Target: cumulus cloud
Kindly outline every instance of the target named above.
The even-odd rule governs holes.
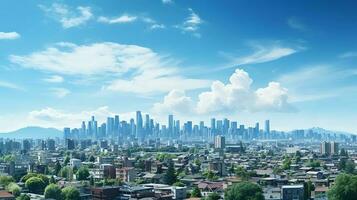
[[[188,114],[193,112],[194,107],[194,103],[190,97],[187,97],[184,91],[175,89],[175,90],[170,91],[164,98],[163,102],[154,104],[152,111],[153,111],[153,114],[164,114],[168,113],[177,114],[184,113]]]
[[[93,17],[93,15],[90,7],[79,6],[75,9],[77,10],[72,9],[66,5],[65,4],[53,3],[52,5],[48,7],[43,5],[39,5],[40,8],[44,11],[51,17],[60,22],[63,28],[69,28],[78,26],[84,24]]]
[[[42,79],[46,82],[53,83],[61,83],[65,80],[64,79],[62,76],[55,75]]]
[[[270,82],[267,87],[255,90],[251,89],[251,85],[253,82],[248,73],[238,68],[231,76],[229,79],[229,83],[225,84],[220,81],[214,81],[211,86],[210,90],[203,92],[198,95],[198,102],[193,102],[190,97],[186,96],[184,92],[172,91],[165,97],[163,103],[157,103],[153,106],[153,110],[169,113],[171,109],[177,112],[184,113],[207,114],[212,114],[231,113],[239,111],[258,112],[288,112],[295,111],[295,109],[289,102],[288,90],[276,82]]]
[[[16,32],[0,32],[0,40],[11,40],[20,38],[20,34]]]
[[[23,67],[35,69],[60,74],[90,76],[99,75],[108,77],[107,83],[103,86],[103,90],[131,92],[145,94],[159,92],[167,92],[174,89],[188,90],[209,87],[210,80],[193,79],[181,76],[177,61],[167,56],[159,54],[148,48],[135,45],[127,45],[107,42],[84,45],[77,45],[72,43],[62,42],[48,48],[42,51],[35,52],[25,56],[13,55],[10,56],[10,61]]]
[[[175,26],[175,27],[180,29],[183,33],[192,33],[193,36],[197,37],[201,37],[201,34],[198,32],[201,24],[203,23],[203,21],[197,13],[192,10],[194,9],[189,8],[188,11],[189,11],[189,15],[182,24],[178,25]]]

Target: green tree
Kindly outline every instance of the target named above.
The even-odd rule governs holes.
[[[29,179],[33,177],[35,177],[39,178],[44,182],[46,186],[49,184],[49,179],[46,175],[34,173],[29,173],[21,178],[21,182],[25,182]]]
[[[173,162],[171,161],[170,160],[168,168],[164,176],[164,180],[165,184],[171,185],[175,183],[177,179],[177,177]]]
[[[89,171],[87,167],[80,167],[77,172],[76,175],[77,180],[87,180],[90,174],[89,175]]]
[[[206,200],[220,200],[221,198],[222,197],[218,194],[214,192],[212,193],[211,193],[207,196]]]
[[[64,161],[63,165],[66,166],[68,165],[70,161],[70,157],[68,156],[66,156],[64,160]]]
[[[28,188],[31,193],[42,194],[43,191],[46,186],[45,182],[40,178],[36,177],[32,177],[30,178],[25,182],[25,186]]]
[[[15,182],[14,178],[13,178],[10,176],[0,176],[0,185],[5,187],[10,184],[10,183]]]
[[[192,191],[191,193],[191,197],[194,197],[198,198],[202,197],[202,196],[201,192],[197,186],[195,186]]]
[[[335,183],[329,191],[328,194],[328,199],[331,200],[355,200],[357,195],[357,176],[355,175],[340,174],[337,178],[336,177]]]
[[[90,163],[91,162],[95,162],[95,158],[92,154],[89,158]]]
[[[205,172],[204,173],[203,175],[208,179],[206,180],[213,181],[218,179],[218,178],[214,173],[213,171],[209,170]]]
[[[62,167],[59,161],[57,160],[54,167],[54,174],[57,175],[59,174],[62,168]]]
[[[249,182],[240,182],[242,183],[235,184],[227,189],[225,193],[225,200],[264,200],[263,192],[261,187],[259,185]]]
[[[312,182],[309,180],[308,182],[304,182],[303,187],[304,185],[304,200],[307,200],[311,198],[311,192],[315,190],[315,188]]]
[[[241,180],[248,180],[250,178],[249,175],[249,174],[245,168],[241,166],[238,166],[236,169],[235,174],[236,172],[236,176],[240,177]]]
[[[22,194],[15,199],[17,200],[30,200],[30,197],[29,196],[25,194]]]
[[[182,187],[186,186],[185,185],[185,184],[179,181],[178,181],[174,183],[173,186]]]
[[[283,164],[282,168],[285,170],[286,170],[290,169],[290,167],[292,163],[291,162],[291,158],[287,157],[286,157],[283,162]]]
[[[15,183],[11,182],[13,183],[9,183],[7,187],[6,186],[7,191],[11,192],[15,197],[18,197],[21,193],[21,187],[20,187]]]
[[[52,184],[48,185],[45,189],[44,195],[46,199],[49,199],[62,200],[62,192],[59,186],[55,184]]]
[[[344,169],[346,173],[350,174],[354,174],[355,172],[355,167],[356,167],[354,162],[350,160],[348,160],[347,162],[346,160],[345,168],[346,169]]]
[[[71,180],[72,173],[73,173],[71,168],[67,166],[65,167],[63,167],[60,172],[61,173],[59,173],[61,177]]]
[[[62,194],[63,200],[80,200],[80,192],[74,187],[68,186],[63,189],[62,190]]]

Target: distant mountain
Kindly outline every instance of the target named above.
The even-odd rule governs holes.
[[[59,137],[63,137],[63,132],[53,128],[33,127],[26,127],[10,132],[4,133],[0,133],[0,138],[8,138],[21,139],[25,138],[40,139],[52,138]]]
[[[354,135],[354,133],[347,132],[341,131],[327,130],[323,128],[318,127],[314,127],[307,130],[311,130],[317,133],[323,134],[321,133],[328,134],[339,134],[350,135]]]

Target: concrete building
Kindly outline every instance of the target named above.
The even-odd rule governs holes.
[[[282,186],[282,190],[281,192],[282,196],[282,200],[304,200],[304,189],[303,185],[284,185],[286,186]]]

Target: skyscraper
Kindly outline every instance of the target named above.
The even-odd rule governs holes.
[[[224,149],[225,147],[225,137],[221,135],[217,135],[215,138],[214,145],[215,149]]]
[[[143,121],[141,113],[141,111],[137,111],[136,114],[136,138],[140,140],[138,141],[142,141],[144,139],[143,136],[144,138],[143,133]]]
[[[174,119],[172,114],[171,113],[168,117],[168,136],[171,140],[173,138],[174,134]]]
[[[270,137],[270,122],[271,121],[267,120],[265,122],[265,132],[264,130],[266,137],[266,139],[269,139]]]

